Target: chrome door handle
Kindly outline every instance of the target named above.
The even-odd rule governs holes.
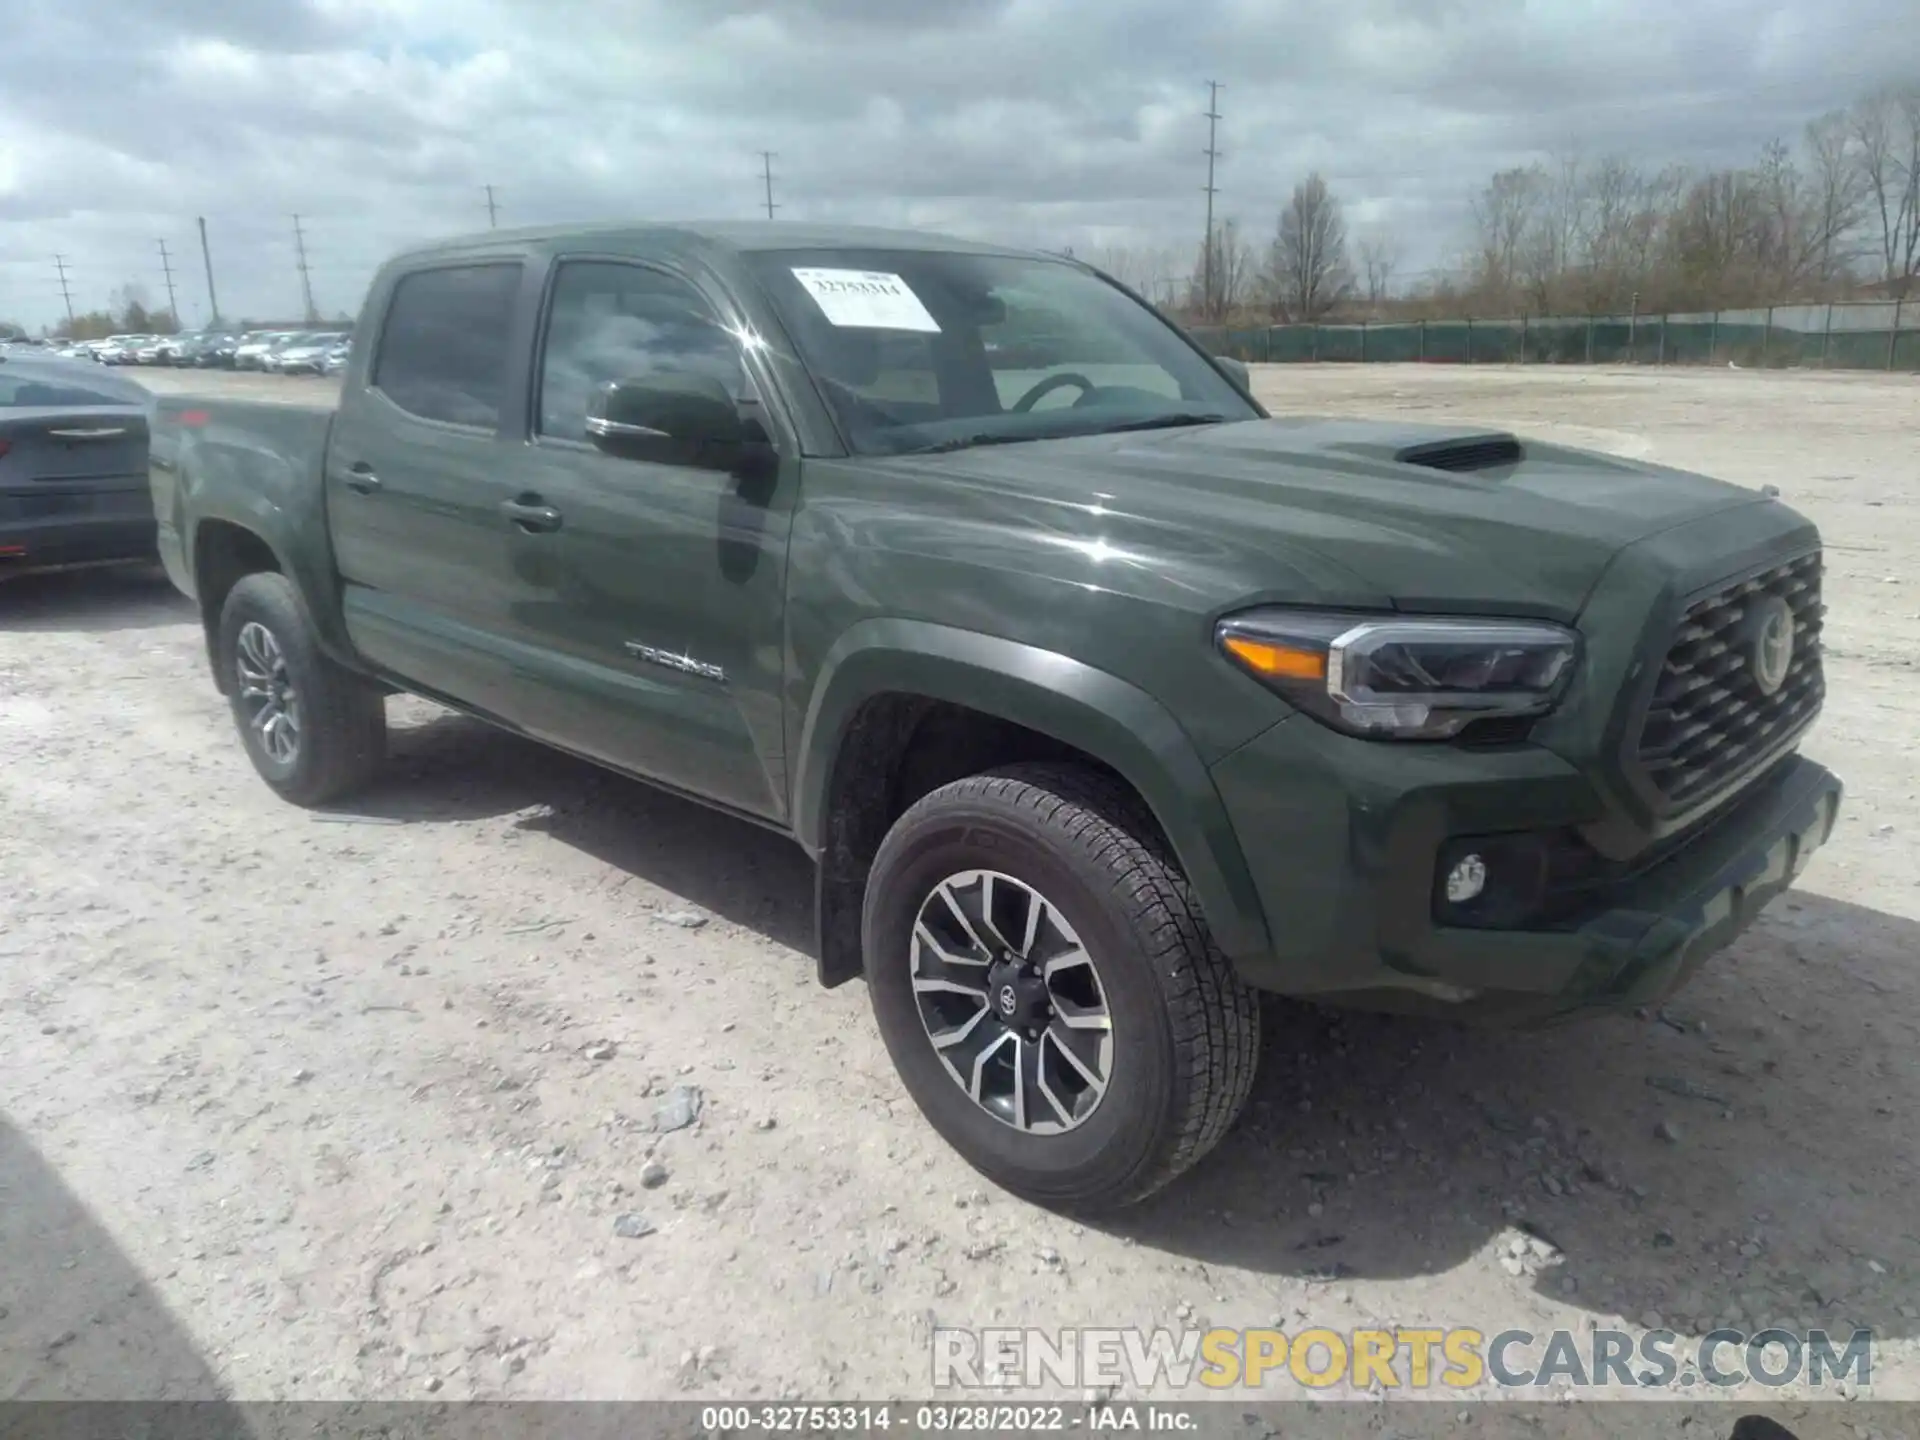
[[[562,527],[562,515],[558,510],[539,501],[536,496],[524,499],[505,502],[499,507],[501,515],[510,523],[525,533],[550,533]]]

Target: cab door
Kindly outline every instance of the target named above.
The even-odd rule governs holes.
[[[349,633],[360,654],[404,683],[522,728],[537,699],[540,668],[529,637],[516,632],[515,616],[553,594],[555,533],[538,512],[515,509],[524,484],[515,415],[531,339],[537,279],[518,256],[426,265],[394,279],[372,355],[352,365],[327,447],[325,482],[330,530],[343,586],[343,609]]]
[[[560,516],[553,594],[526,598],[515,619],[551,659],[536,732],[608,763],[747,813],[778,820],[786,810],[781,697],[783,612],[788,525],[800,474],[793,447],[771,440],[735,472],[616,458],[590,444],[586,426],[588,399],[606,382],[641,379],[655,371],[695,371],[719,377],[755,416],[766,414],[724,296],[668,269],[631,261],[560,257],[553,269],[533,374],[530,435],[519,468],[528,496]]]

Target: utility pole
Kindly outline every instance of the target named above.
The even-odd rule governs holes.
[[[210,319],[210,327],[218,327],[220,319],[207,235],[206,220],[200,216],[197,221],[205,269],[209,299]]]
[[[484,186],[490,228],[497,228],[497,206],[494,186],[489,184]]]
[[[773,199],[773,179],[771,171],[771,161],[776,152],[762,151],[760,154],[763,161],[763,172],[766,216],[771,221],[774,217],[774,212],[778,208]]]
[[[170,257],[165,239],[159,239],[157,243],[162,260],[166,287],[169,298],[169,313],[173,319],[177,330],[181,328],[181,320],[170,263]]]
[[[302,285],[306,320],[309,324],[315,323],[318,317],[313,297],[310,273],[304,242],[301,216],[296,214],[292,216],[296,248],[297,266]]]
[[[56,255],[54,258],[59,278],[59,284],[62,292],[70,327],[75,319],[70,289],[63,255]]]
[[[1215,171],[1219,153],[1217,146],[1217,125],[1221,117],[1218,111],[1217,95],[1222,86],[1219,82],[1209,80],[1209,108],[1205,116],[1209,121],[1208,145],[1204,152],[1207,159],[1206,212],[1203,252],[1203,313],[1212,318],[1214,303],[1214,198],[1216,194]]]

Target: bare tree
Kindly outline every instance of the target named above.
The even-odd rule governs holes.
[[[1531,214],[1514,263],[1519,302],[1531,313],[1554,313],[1569,298],[1564,294],[1584,237],[1588,215],[1587,178],[1582,161],[1576,154],[1562,157],[1552,168],[1537,167],[1532,173]]]
[[[1860,173],[1866,190],[1866,204],[1878,234],[1882,276],[1896,297],[1905,298],[1920,270],[1920,85],[1884,89],[1862,100],[1852,111],[1852,127]]]
[[[1313,172],[1296,186],[1280,216],[1265,275],[1270,303],[1276,317],[1311,324],[1328,314],[1352,293],[1354,279],[1347,255],[1347,232],[1342,208],[1321,174]]]
[[[1089,260],[1094,266],[1135,291],[1146,293],[1151,287],[1149,252],[1143,248],[1119,244],[1102,246]]]
[[[1388,238],[1372,237],[1360,242],[1357,248],[1368,306],[1377,308],[1391,296],[1393,278],[1401,264],[1402,252],[1397,243]]]
[[[1690,180],[1684,168],[1674,167],[1651,175],[1625,159],[1608,158],[1591,168],[1587,184],[1588,219],[1578,268],[1584,282],[1586,310],[1625,311],[1634,294],[1646,289],[1669,223]]]
[[[1163,246],[1139,246],[1135,247],[1109,247],[1095,263],[1157,306],[1168,309],[1177,305],[1186,286],[1185,261],[1180,251]]]
[[[1472,206],[1479,253],[1475,288],[1497,306],[1506,304],[1515,289],[1527,241],[1535,226],[1539,198],[1545,182],[1545,174],[1538,166],[1513,168],[1496,173]]]
[[[1215,224],[1210,257],[1204,243],[1189,286],[1189,307],[1210,322],[1220,323],[1248,301],[1254,269],[1252,249],[1242,235],[1237,219],[1226,219]],[[1211,293],[1205,293],[1210,283]]]
[[[1806,126],[1805,145],[1809,168],[1806,192],[1811,248],[1816,252],[1815,277],[1824,286],[1840,279],[1854,256],[1854,235],[1865,217],[1866,184],[1856,159],[1847,114],[1836,110],[1815,119]]]

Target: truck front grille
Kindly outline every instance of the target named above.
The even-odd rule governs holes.
[[[1649,781],[1671,810],[1711,797],[1813,721],[1823,703],[1821,553],[1817,551],[1723,587],[1688,605],[1668,650],[1641,728],[1636,756]],[[1775,601],[1783,602],[1792,619],[1792,658],[1778,686],[1769,693],[1761,629]]]

